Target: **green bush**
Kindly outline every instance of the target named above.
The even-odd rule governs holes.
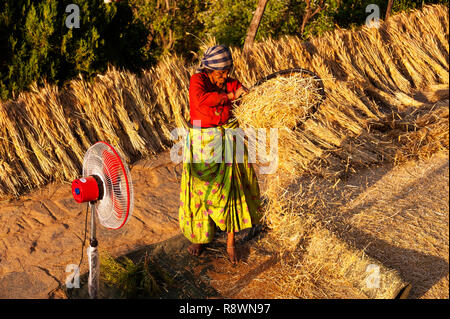
[[[306,5],[304,0],[269,0],[256,36],[257,41],[269,37],[276,38],[282,35],[296,35],[304,39],[322,34],[327,31],[333,30],[336,25],[342,28],[350,28],[363,25],[369,13],[365,11],[368,4],[377,4],[380,9],[380,18],[384,19],[386,11],[388,0],[352,0],[348,1],[336,0],[325,0],[325,8],[308,21],[301,35],[301,27]],[[200,13],[200,17],[205,27],[202,35],[213,35],[219,43],[238,46],[243,46],[248,28],[259,0],[211,0],[207,2],[206,10]],[[393,5],[392,14],[411,9],[418,9],[425,4],[438,3],[448,5],[448,0],[396,0]],[[312,0],[311,4],[314,11],[318,2]]]
[[[239,1],[229,0],[217,0],[215,1],[209,1],[206,10],[200,14],[201,19],[205,26],[204,35],[208,34],[216,38],[218,42],[228,45],[243,46],[248,28],[259,0],[243,0]],[[271,1],[269,0],[260,24],[255,40],[260,40],[270,37],[275,38],[284,34],[299,34],[301,22],[299,20],[304,5],[304,1],[294,0],[285,0]]]
[[[187,54],[191,51],[196,51],[199,46],[199,40],[188,34],[200,35],[203,29],[203,25],[199,18],[199,13],[205,10],[205,5],[203,0],[169,0],[165,1],[157,0],[130,0],[130,4],[136,17],[146,28],[149,32],[147,46],[154,53],[154,57],[157,58],[162,55],[173,52]]]
[[[48,1],[44,0],[35,1],[27,0],[3,0],[0,9],[0,26],[1,30],[0,41],[0,95],[2,99],[10,98],[19,92],[28,88],[31,83],[36,81],[40,84],[44,79],[51,83],[62,84],[80,73],[88,78],[100,72],[104,72],[109,64],[129,69],[133,71],[139,71],[143,66],[151,64],[154,60],[145,50],[146,40],[148,32],[142,23],[135,19],[130,7],[126,1],[117,3],[104,4],[102,0],[72,0],[68,2],[53,0]],[[80,10],[80,28],[69,29],[66,25],[66,19],[71,13],[66,13],[66,6],[72,3],[78,5]]]

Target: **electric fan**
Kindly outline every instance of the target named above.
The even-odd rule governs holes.
[[[96,236],[96,215],[102,226],[111,229],[119,229],[130,219],[133,208],[133,190],[131,176],[127,166],[113,147],[104,142],[97,142],[89,148],[85,154],[83,164],[83,178],[77,179],[72,182],[72,194],[76,202],[81,203],[87,203],[91,213],[90,225],[91,229],[90,236],[90,245],[87,250],[89,267],[88,289],[90,298],[98,298],[99,278],[100,272],[99,267],[98,244]]]

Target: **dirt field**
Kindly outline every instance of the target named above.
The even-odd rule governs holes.
[[[398,168],[387,165],[363,170],[354,174],[334,188],[330,188],[326,181],[319,181],[304,196],[320,193],[326,209],[317,210],[320,218],[336,236],[400,273],[402,279],[413,286],[409,298],[449,298],[449,180],[448,153],[441,153],[424,162],[411,162]],[[150,253],[162,268],[169,270],[177,284],[168,288],[162,298],[368,298],[343,277],[331,286],[327,278],[308,278],[308,269],[302,269],[306,280],[318,289],[309,292],[292,294],[283,288],[287,279],[280,276],[283,263],[273,252],[265,250],[264,242],[268,237],[265,230],[250,240],[246,231],[238,235],[238,240],[241,262],[236,268],[227,261],[224,234],[218,234],[217,238],[199,258],[188,255],[186,249],[189,242],[180,235],[177,222],[177,207],[179,191],[180,166],[171,163],[167,152],[153,160],[141,161],[131,168],[135,191],[135,210],[127,226],[115,231],[98,227],[99,250],[107,251],[114,256],[128,255],[136,260],[146,252]],[[72,198],[69,184],[52,184],[17,200],[0,203],[0,298],[67,298],[63,288],[67,276],[66,265],[80,263],[86,206],[76,204]],[[85,253],[80,273],[87,272],[87,259]],[[72,296],[83,297],[83,288]]]

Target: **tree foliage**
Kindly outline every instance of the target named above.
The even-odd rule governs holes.
[[[102,0],[73,0],[69,2],[78,5],[80,12],[80,28],[67,28],[65,19],[71,14],[66,12],[66,6],[70,3],[54,0],[49,1],[43,0],[38,1],[24,0],[5,0],[1,2],[0,25],[0,92],[2,100],[11,97],[16,93],[25,89],[33,82],[46,80],[52,83],[61,84],[80,73],[88,77],[100,72],[105,71],[108,63],[135,71],[151,61],[143,52],[146,41],[147,32],[144,26],[134,18],[131,8],[125,3],[112,3],[105,6]]]
[[[364,24],[367,16],[366,7],[370,4],[376,4],[380,9],[380,18],[384,20],[388,0],[351,0],[347,1],[339,0],[269,0],[256,36],[257,41],[268,37],[276,38],[282,35],[296,35],[305,40],[312,36],[319,36],[327,31],[333,30],[336,25],[342,28],[351,28]],[[205,28],[199,31],[203,36],[210,35],[216,38],[218,42],[229,45],[242,46],[258,0],[208,0],[206,4],[206,10],[200,13],[200,18]],[[393,3],[392,14],[411,9],[419,9],[423,4],[438,3],[448,5],[448,0],[398,0]],[[306,23],[303,32],[302,25],[305,19]],[[311,16],[305,17],[309,11]]]
[[[228,0],[216,0],[214,1],[208,1],[206,10],[201,13],[201,19],[205,26],[204,33],[214,36],[218,42],[229,45],[242,46],[255,9],[258,1],[256,0],[244,0],[240,1]],[[297,34],[299,31],[299,15],[302,9],[302,1],[296,0],[279,0],[277,1],[269,0],[259,27],[255,40],[259,40],[269,37],[276,37],[283,34]]]
[[[187,54],[192,51],[197,51],[199,45],[199,41],[198,37],[202,35],[202,31],[204,27],[200,19],[200,15],[205,9],[205,1],[201,0],[130,0],[129,2],[137,19],[139,19],[149,32],[147,40],[147,48],[155,58],[173,52]]]

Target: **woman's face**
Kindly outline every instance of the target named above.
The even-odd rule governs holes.
[[[225,83],[229,73],[229,70],[214,70],[210,73],[208,73],[209,78],[212,84],[213,84],[220,88],[224,88]]]

